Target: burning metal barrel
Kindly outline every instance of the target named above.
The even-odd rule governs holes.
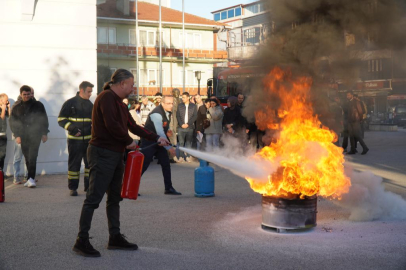
[[[276,229],[278,233],[287,230],[292,230],[309,229],[316,226],[317,202],[317,196],[307,197],[303,199],[298,198],[290,199],[268,196],[262,196],[262,229]]]

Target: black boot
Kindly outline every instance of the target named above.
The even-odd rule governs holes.
[[[110,235],[108,244],[107,249],[112,249],[131,250],[137,250],[138,248],[137,244],[131,243],[126,240],[124,235],[119,233],[120,234]]]
[[[78,237],[74,246],[72,250],[76,252],[78,254],[85,257],[99,257],[101,256],[100,252],[93,248],[93,247],[90,243],[88,238],[80,238]]]
[[[172,186],[171,188],[167,189],[166,188],[164,194],[169,195],[182,195],[181,193],[176,191]]]

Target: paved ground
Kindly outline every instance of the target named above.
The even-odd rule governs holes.
[[[174,187],[183,192],[183,196],[168,196],[163,194],[163,184],[160,167],[154,164],[145,175],[141,187],[142,196],[136,201],[125,200],[121,205],[122,232],[139,245],[140,249],[134,252],[110,251],[105,248],[108,235],[104,204],[95,213],[91,233],[93,245],[102,253],[102,258],[85,258],[78,256],[71,251],[77,232],[79,215],[84,196],[82,191],[78,197],[69,197],[66,185],[66,176],[60,175],[40,176],[37,189],[31,189],[10,185],[11,179],[7,183],[6,203],[0,204],[0,269],[177,269],[386,269],[406,269],[406,221],[390,221],[352,222],[348,220],[349,212],[324,199],[318,202],[318,226],[309,232],[281,234],[261,230],[261,196],[251,191],[246,181],[216,166],[216,196],[211,198],[194,198],[193,171],[197,163],[186,164],[177,164],[173,166]],[[406,197],[406,132],[389,133],[379,132],[368,132],[365,139],[371,150],[366,156],[351,156],[348,161],[355,169],[370,170],[386,178],[386,187]]]

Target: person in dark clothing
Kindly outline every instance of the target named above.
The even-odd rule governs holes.
[[[239,106],[237,104],[237,98],[235,97],[229,97],[227,101],[227,103],[228,107],[224,110],[223,125],[223,129],[225,133],[226,134],[230,135],[231,134],[235,136],[239,135],[239,133],[245,132],[244,120],[241,114],[241,110]]]
[[[76,96],[66,101],[62,107],[58,117],[58,124],[60,126],[68,131],[68,140],[67,138],[69,156],[68,165],[68,186],[71,196],[78,196],[77,190],[79,184],[80,170],[82,159],[85,165],[84,188],[85,192],[87,191],[89,184],[89,168],[86,155],[89,141],[91,138],[91,121],[93,105],[89,99],[92,93],[94,85],[84,80],[79,86],[79,92],[77,92]]]
[[[355,147],[355,142],[358,140],[363,148],[362,155],[364,155],[370,150],[366,145],[361,137],[361,125],[363,110],[361,103],[355,99],[352,92],[348,90],[347,95],[347,99],[349,100],[348,109],[348,129],[350,137],[351,151],[347,154],[356,154]]]
[[[331,98],[329,104],[329,111],[327,114],[328,117],[327,121],[327,125],[330,130],[334,131],[337,135],[337,141],[333,143],[337,146],[340,146],[339,141],[340,133],[342,132],[343,128],[343,111],[339,100],[336,96],[335,98]]]
[[[9,115],[10,109],[10,104],[8,100],[8,96],[5,94],[0,94],[0,170],[4,172],[4,163],[6,154],[7,144],[7,134],[6,136],[7,128],[7,121],[6,117],[10,116]]]
[[[348,110],[349,104],[349,102],[347,98],[346,100],[341,103],[341,106],[343,110],[343,129],[342,134],[343,140],[342,144],[343,152],[345,153],[349,152],[347,150],[349,138],[348,123],[348,114],[349,108]]]
[[[36,179],[35,181],[37,157],[41,140],[44,144],[48,139],[47,135],[49,131],[48,128],[49,126],[47,114],[44,106],[41,102],[32,98],[32,90],[30,86],[24,85],[20,89],[20,94],[22,98],[22,102],[14,107],[11,113],[10,120],[10,127],[16,139],[15,140],[17,144],[21,144],[22,151],[25,158],[28,171],[28,179],[24,186],[32,188],[36,186]]]
[[[361,106],[363,110],[362,120],[360,121],[361,131],[361,138],[364,139],[364,135],[365,129],[364,131],[366,117],[367,115],[367,107],[365,103],[361,100],[357,94],[354,94],[354,99],[356,99],[359,103],[360,101]],[[357,146],[358,142],[359,141],[355,140],[355,149],[357,149]],[[357,150],[356,151],[357,153]]]
[[[187,149],[192,147],[193,138],[194,124],[197,118],[197,106],[189,101],[189,96],[190,96],[188,92],[183,92],[182,95],[182,102],[184,103],[179,104],[177,111],[176,117],[178,122],[178,136],[179,144],[182,148],[184,145]],[[188,154],[181,151],[181,155],[187,162],[191,162],[191,158]]]
[[[158,135],[136,124],[129,112],[127,106],[123,103],[123,99],[128,97],[133,91],[134,79],[133,75],[130,71],[118,68],[112,76],[111,80],[104,85],[103,90],[97,97],[93,108],[92,117],[92,135],[87,152],[88,161],[90,166],[89,187],[82,209],[79,224],[79,232],[73,250],[80,255],[88,257],[100,257],[100,252],[93,248],[89,241],[89,232],[91,225],[94,210],[98,208],[101,201],[105,193],[107,194],[106,211],[108,222],[109,234],[108,249],[117,249],[134,250],[139,249],[137,245],[127,241],[124,235],[120,233],[120,207],[123,172],[124,171],[123,154],[126,149],[136,149],[137,145],[129,135],[128,130],[135,134],[152,141],[157,142],[164,146],[169,144],[167,139],[159,137]]]
[[[204,105],[200,106],[197,113],[196,126],[196,133],[198,136],[202,136],[198,134],[202,134],[203,137],[202,137],[201,141],[197,140],[197,150],[201,150],[201,147],[203,142],[205,138],[204,133],[205,128],[204,127],[204,121],[207,121],[207,111],[209,107],[210,109],[210,104],[211,100],[210,99],[206,99],[204,102]]]
[[[175,148],[171,146],[162,147],[158,145],[150,146],[154,143],[143,138],[141,140],[141,151],[144,155],[144,161],[142,171],[143,175],[150,165],[152,157],[156,156],[160,165],[161,165],[164,181],[165,189],[164,194],[171,195],[182,195],[172,187],[171,173],[170,160],[168,155],[168,151],[171,157],[176,155]],[[171,114],[174,98],[171,96],[164,96],[161,101],[161,104],[154,109],[149,115],[145,124],[145,128],[154,132],[164,138],[170,137],[173,131],[169,130],[171,118]]]

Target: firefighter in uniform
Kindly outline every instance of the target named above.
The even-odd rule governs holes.
[[[89,142],[91,138],[91,127],[93,103],[89,99],[92,93],[94,85],[84,80],[79,86],[79,92],[77,92],[76,96],[66,101],[62,107],[58,119],[58,123],[60,126],[68,131],[68,151],[69,155],[68,166],[68,186],[71,196],[78,196],[77,190],[79,184],[80,170],[82,159],[85,165],[84,187],[85,193],[89,186],[89,167],[87,159],[87,150]]]

